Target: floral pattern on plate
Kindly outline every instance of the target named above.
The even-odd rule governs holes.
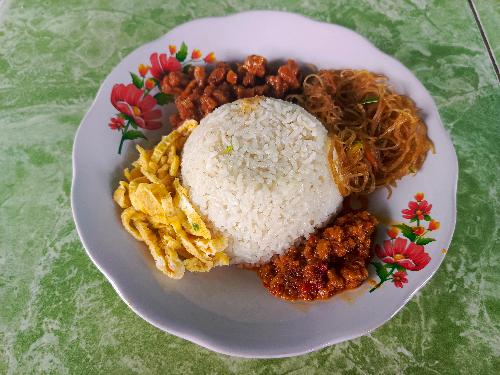
[[[198,49],[193,49],[188,60],[188,46],[183,42],[178,50],[175,45],[168,45],[169,53],[159,53],[155,52],[150,55],[150,65],[140,64],[137,69],[138,74],[130,72],[132,83],[126,85],[121,83],[113,86],[111,94],[111,103],[119,112],[109,120],[108,128],[121,132],[121,137],[117,154],[121,154],[124,141],[142,138],[146,139],[145,134],[138,129],[156,130],[162,127],[161,119],[162,115],[160,106],[173,102],[173,96],[161,92],[161,83],[164,76],[170,72],[182,71],[187,72],[192,65],[202,63],[212,63],[216,60],[214,52],[210,52],[202,60],[202,52]]]
[[[402,218],[409,220],[410,225],[403,223],[393,225],[386,231],[390,239],[384,241],[381,247],[378,243],[375,247],[375,252],[381,262],[374,261],[372,264],[375,268],[377,275],[380,280],[369,292],[374,291],[387,281],[392,281],[395,287],[399,288],[403,288],[404,284],[408,283],[407,271],[420,271],[430,262],[431,257],[423,248],[436,239],[426,236],[431,232],[438,230],[440,226],[440,222],[435,220],[430,216],[432,207],[424,198],[424,193],[418,192],[414,197],[415,201],[409,201],[407,209],[402,210]],[[428,221],[426,229],[423,224]]]

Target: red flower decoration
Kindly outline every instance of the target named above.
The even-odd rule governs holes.
[[[438,230],[440,227],[440,222],[435,220],[431,220],[431,221],[428,226],[428,230],[431,231]]]
[[[151,90],[155,87],[156,83],[154,80],[155,79],[150,78],[146,80],[144,86],[145,84],[145,86],[147,90]]]
[[[141,76],[144,77],[145,77],[149,70],[149,66],[143,65],[145,64],[140,64],[138,67],[138,71]]]
[[[163,78],[166,73],[176,71],[181,71],[182,67],[181,63],[173,56],[168,56],[164,54],[153,53],[150,57],[151,66],[150,70],[152,75],[155,79],[159,81]]]
[[[191,56],[191,58],[195,60],[200,58],[202,55],[201,51],[198,49],[193,49]]]
[[[207,63],[213,63],[215,60],[215,53],[213,52],[211,52],[205,56],[204,61]]]
[[[398,271],[393,274],[393,282],[395,285],[395,286],[399,288],[403,288],[403,284],[406,283],[408,283],[407,274],[404,272],[402,271]]]
[[[115,117],[111,119],[108,125],[110,129],[114,130],[118,130],[122,129],[125,125],[125,121],[123,118],[119,117]]]
[[[423,246],[411,242],[407,248],[407,239],[397,238],[394,243],[389,240],[384,241],[383,248],[378,245],[377,244],[375,249],[378,256],[384,263],[397,264],[411,271],[418,271],[425,267],[430,262],[431,258],[424,250]]]
[[[169,51],[171,55],[174,55],[176,53],[177,49],[178,48],[174,45],[169,45]]]
[[[426,199],[419,202],[411,201],[408,204],[408,209],[402,210],[403,218],[408,219],[412,219],[416,218],[419,220],[424,220],[424,215],[429,215],[433,205],[427,203]]]
[[[431,258],[429,254],[424,251],[424,246],[435,241],[437,239],[426,236],[429,232],[438,230],[440,226],[440,222],[431,218],[430,214],[432,207],[424,198],[424,193],[418,191],[414,196],[415,201],[410,201],[407,209],[402,210],[403,217],[410,220],[410,225],[403,223],[391,226],[386,232],[390,239],[383,242],[382,246],[376,245],[375,250],[382,263],[377,261],[373,262],[377,275],[380,280],[369,292],[373,292],[386,282],[391,280],[396,288],[403,288],[404,284],[408,282],[406,273],[409,271],[418,271],[424,268],[430,262]],[[428,222],[427,230],[422,224],[421,219]],[[399,230],[406,239],[397,237]]]
[[[388,230],[387,229],[387,233],[390,238],[394,239],[398,236],[399,232],[399,229],[397,227],[393,226]]]
[[[160,128],[161,124],[160,120],[161,116],[161,110],[154,108],[158,102],[150,95],[143,96],[144,92],[132,84],[125,85],[123,84],[117,84],[113,86],[111,97],[111,103],[120,112],[131,117],[139,127],[146,129],[152,130]]]
[[[416,235],[418,236],[422,236],[425,232],[425,228],[421,226],[417,226],[417,227],[412,228],[412,232]]]

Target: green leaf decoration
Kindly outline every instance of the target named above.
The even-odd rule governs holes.
[[[176,54],[176,59],[181,62],[182,62],[186,59],[188,51],[188,47],[187,46],[183,41],[179,50]]]
[[[384,266],[384,265],[378,262],[373,262],[371,263],[375,268],[376,272],[378,276],[381,280],[385,280],[388,276],[388,272]]]
[[[418,245],[426,245],[436,240],[433,238],[418,238],[415,243]]]
[[[414,233],[410,232],[412,233],[404,233],[403,235],[407,238],[412,242],[416,242],[415,241],[417,237]]]
[[[391,272],[394,267],[397,271],[405,271],[406,273],[406,268],[397,263],[387,263],[386,262],[385,267],[389,273],[390,272]]]
[[[161,93],[157,93],[154,97],[159,105],[164,105],[170,103],[174,101],[174,96],[169,94]]]
[[[393,225],[398,228],[402,231],[410,231],[410,233],[412,229],[409,225],[405,224],[396,224],[398,225]]]
[[[424,215],[424,217],[425,221],[429,221],[428,222],[432,220],[431,216],[429,215]]]
[[[137,129],[137,126],[133,118],[131,116],[121,113],[117,116],[120,117],[124,119],[129,122],[132,127],[136,129]]]
[[[415,222],[419,219],[417,217],[413,217],[410,221],[410,223]]]
[[[398,271],[406,272],[406,268],[402,266],[399,264],[394,264],[394,265]]]
[[[142,89],[144,84],[143,80],[138,76],[134,73],[130,72],[131,78],[132,76],[132,81],[135,86],[140,89]]]
[[[123,138],[125,139],[132,140],[140,138],[147,139],[145,135],[140,131],[136,130],[128,130],[123,134]]]
[[[183,73],[188,74],[189,70],[189,68],[193,65],[191,64],[186,64],[183,68]]]
[[[413,232],[411,227],[405,224],[399,224],[395,226],[400,229],[403,235],[407,238],[412,242],[416,242],[415,241],[417,237]]]

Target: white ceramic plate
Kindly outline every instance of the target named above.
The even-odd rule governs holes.
[[[441,122],[433,99],[412,73],[399,62],[381,52],[357,33],[336,25],[317,22],[298,15],[278,12],[256,11],[218,18],[199,19],[177,27],[159,39],[139,48],[124,59],[105,80],[76,135],[73,154],[72,208],[78,232],[89,255],[96,265],[109,280],[120,296],[137,314],[158,328],[218,352],[245,357],[279,357],[297,355],[367,334],[394,316],[430,278],[440,266],[452,237],[456,213],[457,159],[451,142]],[[107,127],[108,120],[116,113],[110,102],[111,88],[116,83],[130,83],[130,75],[140,63],[149,63],[149,56],[154,52],[167,52],[168,44],[180,45],[182,41],[205,52],[215,51],[218,60],[240,61],[249,54],[261,54],[271,61],[292,58],[301,63],[311,63],[321,68],[362,68],[387,75],[396,90],[412,97],[422,111],[437,152],[429,155],[423,167],[416,175],[404,177],[389,200],[385,191],[378,191],[370,196],[370,212],[392,220],[408,223],[400,215],[416,192],[424,192],[426,200],[433,204],[431,216],[442,223],[440,229],[429,234],[437,240],[424,246],[432,260],[420,271],[408,271],[408,282],[399,289],[390,280],[372,293],[368,292],[374,282],[367,282],[358,289],[341,294],[325,302],[311,303],[289,303],[273,297],[264,289],[255,273],[231,267],[219,268],[207,274],[188,274],[180,281],[170,280],[157,271],[144,245],[136,241],[122,228],[119,218],[120,211],[111,198],[123,170],[137,155],[129,141],[120,157],[117,153],[118,134]],[[147,132],[149,142],[142,142],[147,146],[153,145],[168,128],[166,124],[161,130]],[[387,237],[384,227],[379,227],[376,241],[381,244]],[[370,266],[371,280],[379,281],[374,269]]]

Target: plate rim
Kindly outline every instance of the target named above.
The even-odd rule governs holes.
[[[446,255],[439,258],[439,262],[435,268],[429,272],[428,277],[408,295],[393,313],[380,319],[367,330],[359,330],[353,329],[353,334],[330,340],[325,342],[292,352],[286,351],[269,354],[252,353],[242,350],[232,350],[211,340],[206,334],[201,332],[197,334],[177,329],[174,324],[169,326],[150,317],[143,307],[130,301],[134,298],[128,295],[127,291],[120,287],[120,282],[114,279],[106,269],[106,265],[100,263],[89,249],[88,243],[82,235],[83,231],[78,221],[78,214],[75,209],[75,188],[79,173],[76,161],[76,156],[79,140],[83,128],[106,86],[108,85],[112,74],[119,65],[140,49],[145,49],[165,39],[167,35],[179,28],[195,23],[241,17],[268,15],[283,17],[299,17],[305,22],[322,25],[324,27],[340,28],[349,33],[354,34],[386,58],[392,60],[414,77],[418,83],[428,95],[431,100],[430,104],[436,112],[438,120],[445,133],[447,141],[453,151],[453,165],[449,166],[453,170],[452,203],[452,215],[448,221],[451,225],[451,237],[445,241],[446,249],[450,246],[456,226],[457,206],[457,195],[459,164],[455,148],[448,131],[442,121],[434,98],[412,71],[397,59],[381,50],[365,37],[353,30],[338,24],[320,21],[297,13],[283,11],[263,10],[252,10],[234,13],[228,15],[198,18],[177,25],[156,39],[140,45],[120,60],[102,81],[91,104],[82,119],[75,134],[72,151],[71,209],[75,226],[82,244],[87,254],[97,268],[106,278],[123,302],[135,313],[150,324],[163,331],[194,343],[205,348],[222,354],[244,358],[281,358],[307,354],[338,343],[354,339],[371,333],[392,319],[429,281],[436,273],[441,266]]]

